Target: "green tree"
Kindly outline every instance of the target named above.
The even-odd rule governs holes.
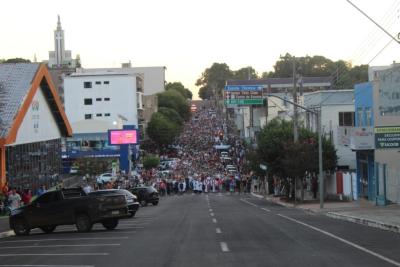
[[[4,60],[3,63],[29,63],[32,62],[28,59],[18,58],[12,58],[10,59]]]
[[[249,78],[252,79],[258,79],[258,75],[255,69],[250,66],[249,67],[245,67],[238,70],[232,72],[232,76],[231,79],[236,80],[248,80]]]
[[[217,95],[221,97],[224,88],[227,80],[231,79],[233,74],[229,67],[226,63],[214,63],[211,67],[206,69],[201,75],[201,76],[196,82],[196,86],[200,86],[199,97],[203,99],[208,99]]]
[[[159,157],[155,155],[149,154],[145,156],[143,160],[143,166],[146,170],[150,170],[150,169],[158,167],[160,162]]]
[[[164,107],[160,107],[158,110],[158,112],[165,116],[167,118],[178,126],[180,127],[183,125],[184,121],[177,111],[175,109]]]
[[[174,82],[172,83],[167,83],[165,87],[166,90],[175,90],[179,92],[185,99],[192,99],[192,93],[189,89],[185,88],[183,84],[179,82]]]
[[[146,132],[150,139],[151,139],[155,142],[159,149],[162,149],[171,144],[175,141],[175,139],[179,133],[179,130],[176,124],[171,121],[162,114],[158,112],[152,114],[152,116],[149,122],[147,127]]]
[[[158,107],[163,107],[170,108],[176,110],[181,117],[186,121],[190,120],[191,115],[189,103],[186,100],[180,93],[175,90],[169,90],[158,94]]]

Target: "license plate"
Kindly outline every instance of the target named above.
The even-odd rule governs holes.
[[[119,211],[117,210],[113,211],[112,210],[112,215],[118,215],[119,213]]]

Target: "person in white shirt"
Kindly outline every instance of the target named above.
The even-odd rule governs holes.
[[[13,210],[19,208],[21,205],[21,196],[17,193],[15,188],[14,187],[8,197],[8,200],[10,204],[10,208]]]

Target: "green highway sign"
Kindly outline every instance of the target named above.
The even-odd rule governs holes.
[[[259,99],[231,99],[225,100],[225,104],[230,105],[262,105],[263,103],[263,99],[261,98],[257,98]]]

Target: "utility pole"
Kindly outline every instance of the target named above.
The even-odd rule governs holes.
[[[298,114],[297,105],[294,105],[293,109],[294,109],[293,125],[294,143],[297,143],[298,141]],[[296,68],[296,64],[295,57],[293,57],[293,99],[295,104],[297,104],[297,87]]]
[[[323,171],[322,152],[322,125],[321,112],[322,106],[319,107],[317,115],[318,125],[318,141],[319,165],[319,187],[320,205],[320,209],[323,209],[324,205],[324,184]]]

